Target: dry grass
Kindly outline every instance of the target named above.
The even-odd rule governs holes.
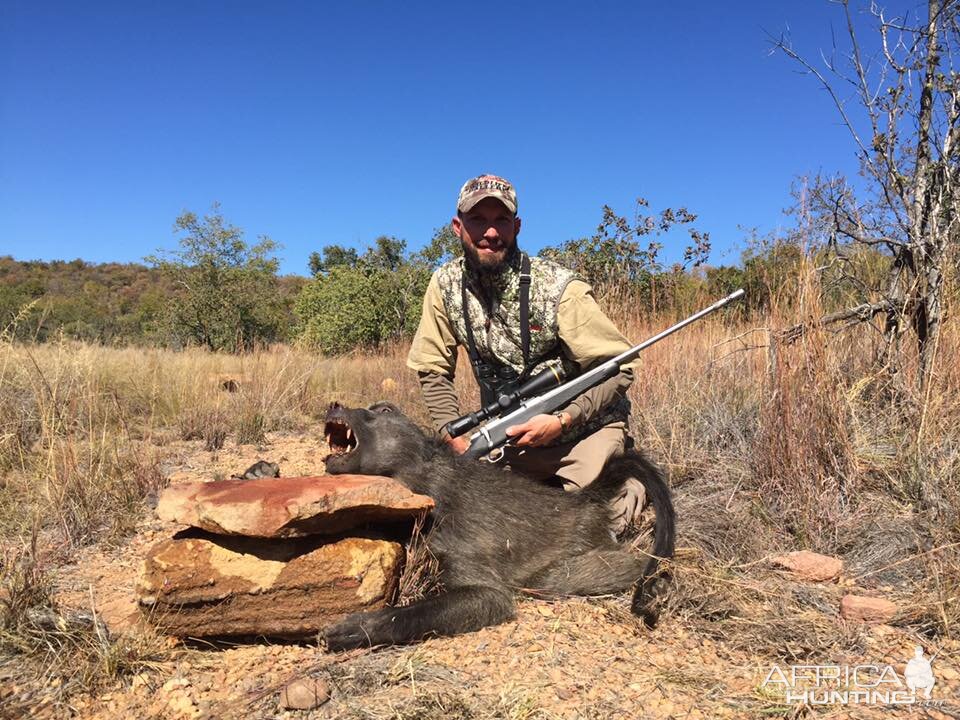
[[[40,698],[27,691],[27,697],[7,697],[7,692],[0,692],[0,709],[22,716],[43,710],[64,713],[70,697],[79,692],[88,692],[109,686],[120,677],[158,668],[167,650],[163,639],[147,629],[113,638],[92,606],[89,610],[66,609],[59,607],[53,596],[53,578],[37,547],[37,538],[34,534],[29,545],[17,551],[6,550],[0,561],[0,674],[7,689],[28,687],[42,691]]]
[[[442,590],[438,561],[429,548],[430,535],[434,528],[433,524],[425,529],[427,518],[422,514],[415,521],[411,538],[407,544],[406,561],[398,584],[396,604],[403,607]]]
[[[843,556],[847,572],[862,588],[883,590],[911,609],[898,621],[923,634],[956,637],[960,621],[960,363],[960,332],[954,322],[944,326],[935,376],[922,397],[912,388],[916,362],[909,357],[896,374],[873,363],[879,334],[865,326],[835,334],[816,327],[818,289],[809,272],[799,296],[775,305],[769,316],[744,320],[732,314],[710,317],[644,353],[632,391],[634,433],[643,448],[668,470],[676,495],[679,549],[667,611],[699,631],[763,658],[825,658],[859,647],[862,637],[839,629],[833,621],[836,597],[785,583],[763,561],[775,551],[809,548]],[[131,532],[149,497],[163,487],[166,446],[171,440],[192,439],[213,452],[229,443],[263,444],[271,433],[302,433],[322,416],[330,400],[362,405],[380,398],[393,401],[426,425],[415,377],[405,366],[406,346],[396,345],[379,352],[326,359],[297,348],[277,347],[242,356],[224,356],[193,349],[177,352],[155,349],[107,348],[64,342],[35,346],[0,340],[0,547],[3,551],[4,651],[48,662],[53,655],[93,658],[74,666],[107,668],[107,672],[77,671],[79,684],[133,667],[153,655],[97,635],[97,626],[32,626],[24,608],[46,608],[46,618],[59,614],[48,595],[49,571],[83,543],[118,541]],[[640,318],[623,304],[610,312],[626,335],[640,342],[679,318],[670,313]],[[806,322],[808,330],[797,343],[771,344],[776,329]],[[456,381],[465,408],[478,404],[477,392],[465,369]],[[457,708],[457,698],[447,697],[407,709],[415,715]],[[506,716],[537,717],[511,698],[500,711]],[[409,577],[404,597],[417,595],[419,578]],[[222,388],[224,377],[235,379],[233,393]],[[42,546],[25,553],[32,537]]]

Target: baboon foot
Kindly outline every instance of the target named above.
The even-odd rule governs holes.
[[[661,596],[665,594],[670,583],[670,577],[668,573],[661,573],[657,575],[645,578],[636,588],[631,604],[631,613],[640,618],[646,627],[651,628],[655,627],[659,619],[661,600]]]

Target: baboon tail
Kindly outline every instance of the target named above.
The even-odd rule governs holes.
[[[638,451],[628,450],[622,455],[612,458],[605,466],[597,480],[582,491],[600,502],[608,502],[614,498],[628,478],[635,478],[641,482],[654,509],[656,517],[654,543],[649,561],[644,569],[643,577],[637,585],[631,605],[632,612],[642,618],[649,627],[656,623],[656,613],[650,606],[657,580],[656,574],[660,559],[667,559],[673,556],[675,545],[675,515],[670,492],[663,475],[657,467],[642,456]]]

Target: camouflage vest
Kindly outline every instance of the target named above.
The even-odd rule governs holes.
[[[521,341],[519,300],[520,256],[519,252],[511,264],[496,276],[481,275],[467,269],[467,310],[473,331],[477,352],[484,361],[502,366],[507,365],[519,373],[525,371]],[[530,350],[530,377],[550,366],[561,366],[568,378],[579,373],[579,367],[562,353],[557,316],[559,301],[569,282],[578,278],[574,273],[551,261],[533,255],[530,259],[531,281],[529,303]],[[465,261],[462,257],[447,262],[435,272],[447,316],[451,323],[454,336],[460,345],[467,347],[466,324],[462,295]],[[589,434],[611,422],[628,420],[630,409],[629,401],[624,399],[604,409],[590,422],[566,431],[555,443],[567,442]]]

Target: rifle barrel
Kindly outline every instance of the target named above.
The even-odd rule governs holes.
[[[645,349],[692,323],[745,295],[744,289],[739,289],[724,298],[670,327],[649,339],[611,359],[600,364],[589,371],[553,388],[538,396],[523,400],[510,412],[491,421],[470,437],[470,445],[464,455],[473,458],[479,458],[507,442],[506,427],[524,423],[537,414],[554,412],[582,393],[616,374],[624,364],[633,360]]]
[[[620,364],[630,361],[640,354],[643,350],[692,323],[732,302],[745,294],[744,289],[739,289],[710,306],[679,322],[640,344],[615,357],[610,361]]]

